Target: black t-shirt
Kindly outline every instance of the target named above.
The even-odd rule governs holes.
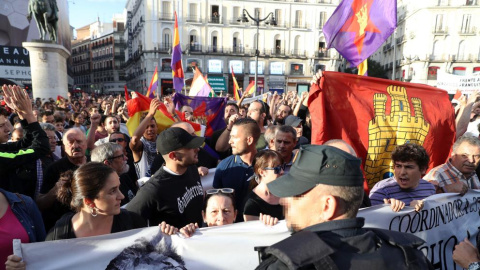
[[[137,193],[137,194],[127,206],[127,210],[137,213],[149,222],[149,226],[155,226],[163,221],[178,228],[180,228],[190,223],[195,223],[202,224],[203,196],[203,189],[198,171],[196,166],[193,165],[188,167],[186,172],[182,175],[173,175],[165,171],[163,167],[158,170]]]
[[[40,193],[45,194],[49,192],[56,184],[59,179],[61,174],[69,170],[77,170],[78,166],[70,162],[68,158],[64,157],[56,161],[46,168]],[[57,199],[49,209],[42,211],[42,214],[45,226],[46,231],[48,231],[55,225],[56,221],[60,219],[63,215],[71,211],[70,207],[62,204]]]
[[[146,224],[142,217],[134,213],[128,211],[122,208],[120,214],[114,216],[111,231],[113,233],[134,229],[146,227]],[[66,239],[72,239],[77,238],[74,231],[72,223],[72,219],[75,213],[71,212],[62,216],[55,225],[49,232],[46,238],[46,242],[47,241]]]
[[[121,201],[121,205],[124,205],[130,202],[135,196],[138,190],[138,186],[131,179],[128,173],[123,173],[125,174],[120,175],[120,186],[119,188],[125,198]]]
[[[277,218],[280,220],[284,219],[283,210],[282,206],[280,204],[274,205],[268,203],[258,196],[255,192],[251,191],[248,196],[245,204],[244,211],[243,215],[260,216],[260,213],[269,215]]]

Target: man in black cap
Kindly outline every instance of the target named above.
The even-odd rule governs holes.
[[[297,142],[295,149],[299,149],[300,146],[309,143],[309,140],[305,137],[303,135],[303,130],[302,119],[294,115],[288,115],[290,116],[286,117],[284,122],[286,126],[290,126],[294,128],[296,132],[296,136]]]
[[[203,189],[198,171],[195,165],[198,161],[198,154],[199,148],[204,142],[204,138],[191,135],[183,129],[178,127],[172,127],[162,132],[159,136],[156,143],[158,152],[162,155],[165,161],[165,165],[158,170],[137,193],[137,194],[127,206],[127,210],[137,213],[147,220],[149,225],[156,225],[164,221],[170,225],[180,228],[190,223],[196,223],[201,225],[202,221],[203,199]]]
[[[269,191],[276,196],[281,197],[280,203],[283,205],[288,228],[294,232],[292,236],[266,249],[264,259],[257,269],[394,269],[434,269],[423,254],[417,248],[425,242],[414,235],[378,229],[363,229],[364,219],[356,217],[363,195],[363,176],[360,166],[361,160],[335,147],[314,145],[303,145],[300,150],[289,173],[268,184]]]

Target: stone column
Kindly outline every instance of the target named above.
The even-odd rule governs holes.
[[[33,98],[52,98],[56,100],[57,94],[67,98],[68,90],[68,82],[67,65],[66,61],[70,54],[64,46],[48,41],[35,41],[33,42],[23,42],[21,45],[29,51],[31,73],[33,93]]]

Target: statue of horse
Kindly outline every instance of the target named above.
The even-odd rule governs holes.
[[[58,9],[56,0],[29,0],[28,11],[27,19],[30,21],[33,15],[40,33],[41,40],[46,40],[46,34],[48,33],[50,37],[50,40],[57,42],[57,29],[58,15],[57,17]]]

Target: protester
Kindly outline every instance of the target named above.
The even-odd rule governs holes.
[[[87,156],[85,155],[87,147],[85,134],[79,128],[72,128],[64,133],[63,142],[66,156],[54,162],[46,169],[44,173],[42,186],[39,194],[36,200],[38,206],[42,213],[46,230],[48,231],[62,215],[69,211],[68,207],[60,203],[57,199],[57,190],[63,184],[60,175],[69,170],[75,170],[80,166],[87,163]]]
[[[0,262],[6,262],[6,269],[24,269],[25,265],[18,256],[12,255],[13,248],[13,239],[20,239],[22,243],[31,243],[44,241],[45,237],[45,230],[40,212],[34,202],[30,197],[16,193],[9,192],[0,188]]]
[[[297,143],[297,137],[295,129],[292,126],[284,125],[279,127],[275,135],[275,149],[282,157],[284,163],[284,167],[285,173],[288,173],[293,162],[294,154],[294,149]]]
[[[219,226],[226,225],[234,223],[238,212],[234,204],[235,198],[234,194],[234,190],[230,188],[224,188],[222,189],[211,189],[206,191],[205,198],[205,205],[202,214],[204,222],[208,227]]]
[[[480,255],[478,249],[466,238],[461,242],[455,246],[452,256],[453,260],[464,269],[473,270],[480,270]],[[477,245],[479,244],[477,239]],[[479,237],[476,238],[479,239]]]
[[[233,124],[229,142],[231,146],[233,154],[219,163],[215,172],[213,183],[213,187],[217,189],[224,188],[231,188],[235,190],[236,196],[235,208],[239,211],[239,216],[237,216],[237,221],[243,221],[243,216],[244,200],[248,192],[248,180],[253,174],[253,170],[251,166],[253,162],[254,157],[257,152],[256,147],[256,143],[260,136],[260,130],[256,121],[248,118],[238,119]]]
[[[267,143],[267,145],[268,149],[275,150],[275,137],[276,133],[278,130],[279,126],[277,125],[269,125],[271,126],[267,127],[264,136],[265,140]]]
[[[160,100],[156,99],[153,99],[150,104],[150,107],[148,113],[145,118],[141,121],[139,125],[135,131],[130,141],[129,146],[133,154],[133,158],[138,178],[146,177],[150,177],[151,173],[149,170],[154,159],[156,154],[157,124],[154,116],[157,110],[160,105]]]
[[[438,166],[430,170],[424,178],[426,180],[437,186],[437,193],[446,192],[450,192],[459,193],[463,195],[470,189],[480,189],[480,184],[479,179],[475,171],[480,162],[480,140],[475,137],[465,135],[461,137],[454,143],[452,153],[450,159],[444,164]]]
[[[131,150],[128,145],[129,145],[129,139],[127,135],[119,131],[117,131],[109,135],[109,142],[118,144],[122,147],[127,158],[127,163],[129,167],[128,175],[133,182],[136,183],[138,179],[138,177],[133,160],[133,155]]]
[[[191,135],[183,129],[178,127],[173,127],[165,130],[160,134],[157,140],[157,150],[163,157],[165,161],[165,165],[157,171],[137,193],[135,197],[127,206],[128,210],[136,213],[143,217],[150,224],[158,224],[163,221],[175,227],[180,228],[190,223],[194,223],[201,224],[202,218],[201,212],[203,207],[203,189],[198,171],[195,165],[198,161],[198,155],[199,147],[204,143],[204,138]]]
[[[184,116],[185,119],[189,121],[193,121],[194,119],[193,108],[191,106],[185,105],[181,107],[180,111]]]
[[[297,144],[295,145],[295,149],[298,149],[301,145],[308,144],[309,142],[307,138],[303,136],[303,130],[302,119],[294,115],[290,115],[285,118],[284,123],[285,125],[290,126],[294,128],[296,132],[296,136]]]
[[[104,119],[103,125],[106,132],[107,132],[107,136],[105,136],[105,137],[95,141],[95,146],[98,146],[109,141],[108,135],[109,135],[120,130],[120,123],[116,116],[112,115],[107,115]],[[95,115],[95,117],[91,116],[92,125],[91,130],[97,130],[97,127],[101,125],[100,124],[98,117],[103,118],[99,115]],[[95,134],[95,138],[97,137]]]
[[[265,148],[267,144],[266,143],[264,136],[265,130],[266,130],[265,126],[269,118],[267,106],[263,101],[259,100],[255,100],[249,106],[247,114],[248,118],[255,120],[260,129],[260,135],[256,143],[256,148],[257,150],[261,150]]]
[[[138,190],[136,183],[129,177],[128,173],[129,169],[129,165],[127,163],[128,158],[125,154],[122,146],[118,144],[114,143],[107,142],[95,148],[92,152],[91,161],[95,162],[99,162],[114,169],[119,177],[120,181],[120,190],[124,197],[121,202],[121,205],[124,205],[131,201],[136,194]]]
[[[257,269],[312,269],[317,265],[322,265],[321,269],[388,269],[434,269],[420,250],[416,249],[425,242],[414,235],[379,229],[363,229],[364,219],[356,217],[363,195],[363,174],[360,166],[361,160],[341,150],[330,146],[304,145],[300,149],[297,157],[289,173],[268,184],[269,191],[276,196],[281,197],[280,203],[284,206],[287,226],[295,233],[288,238],[266,249],[264,259]]]
[[[36,181],[36,177],[20,178],[22,175],[17,174],[18,170],[30,169],[33,161],[44,156],[50,151],[48,139],[47,135],[41,128],[36,118],[33,114],[30,98],[26,92],[17,86],[5,86],[1,87],[4,92],[4,102],[17,113],[22,125],[25,135],[20,141],[8,143],[9,135],[12,129],[11,125],[7,118],[7,111],[3,108],[0,109],[0,175],[2,176],[0,182],[0,188],[9,191],[27,195],[33,197],[35,193]]]
[[[288,116],[292,114],[292,109],[289,105],[285,104],[281,104],[278,108],[275,113],[275,116],[274,123],[277,124],[283,125],[285,120]]]
[[[370,192],[370,199],[373,205],[384,204],[390,204],[393,211],[397,212],[404,208],[406,204],[418,211],[423,208],[423,199],[436,193],[435,188],[431,183],[421,179],[428,167],[429,157],[426,151],[422,146],[410,143],[407,143],[396,147],[392,153],[392,159],[394,167],[394,176],[377,182]]]
[[[278,220],[284,219],[282,206],[279,203],[279,198],[270,193],[267,184],[275,180],[279,177],[283,175],[283,160],[279,153],[272,150],[262,150],[257,153],[255,157],[252,165],[254,169],[254,179],[252,181],[258,185],[248,194],[243,213],[245,221],[258,220],[260,216],[260,214],[272,216]]]
[[[227,126],[223,129],[218,130],[213,133],[211,138],[210,145],[220,155],[220,159],[224,159],[232,154],[232,150],[229,145],[228,141],[230,137],[230,133],[232,129],[234,121],[239,118],[239,108],[237,104],[230,102],[226,105],[224,112],[224,120]]]
[[[37,180],[34,198],[37,198],[43,183],[43,175],[47,168],[56,161],[61,158],[55,154],[55,152],[57,145],[57,138],[55,133],[56,129],[52,124],[48,123],[41,123],[41,128],[46,132],[48,139],[49,137],[50,152],[46,155],[36,161],[36,176]]]
[[[54,240],[76,238],[95,236],[123,231],[138,228],[145,227],[145,223],[141,217],[126,210],[121,210],[120,205],[123,195],[119,189],[120,185],[119,177],[113,169],[101,163],[95,162],[90,162],[81,166],[74,172],[70,171],[62,175],[62,181],[63,185],[58,189],[58,200],[64,204],[69,205],[74,212],[68,213],[63,216],[56,223],[53,229],[47,235],[47,240]]]

